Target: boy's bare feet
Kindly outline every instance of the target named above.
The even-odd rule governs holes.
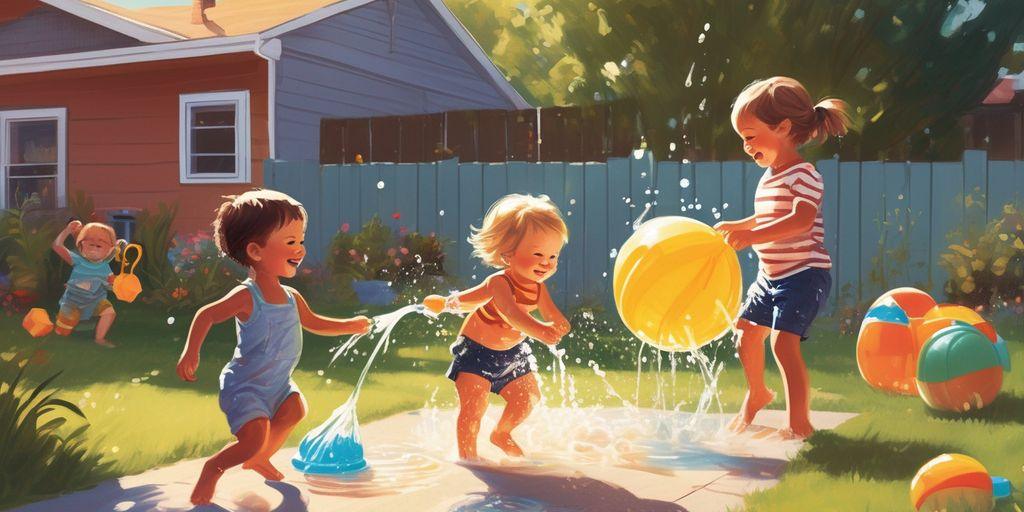
[[[94,340],[96,344],[102,346],[106,348],[115,348],[116,346],[115,344],[104,338],[102,339],[96,339]]]
[[[197,505],[209,504],[212,500],[216,485],[223,472],[217,468],[208,463],[205,464],[198,481],[191,496],[190,500],[193,505]]]
[[[751,425],[757,413],[775,399],[775,393],[767,388],[764,388],[756,392],[752,390],[748,392],[741,407],[740,411],[734,418],[729,425],[729,429],[734,432],[743,432],[747,427]]]
[[[510,433],[494,431],[490,437],[490,441],[496,446],[504,451],[509,457],[523,457],[524,454],[521,448],[511,437]]]
[[[256,472],[268,480],[279,481],[283,479],[284,475],[267,459],[261,459],[259,460],[251,459],[242,465],[243,469],[252,470]]]
[[[809,423],[803,423],[805,424],[792,425],[788,428],[780,430],[780,435],[788,439],[798,439],[802,440],[811,436],[814,432],[813,426]]]

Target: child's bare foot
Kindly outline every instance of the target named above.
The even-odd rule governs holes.
[[[757,413],[775,399],[775,393],[767,388],[757,391],[748,391],[740,410],[729,425],[729,429],[734,432],[743,432],[753,421]]]
[[[793,428],[784,428],[777,431],[773,437],[777,437],[783,440],[797,440],[802,441],[808,438],[814,432],[813,427],[808,426],[805,429],[797,430]]]
[[[209,504],[212,500],[217,482],[223,473],[221,470],[206,463],[191,496],[190,500],[193,505],[197,505]]]
[[[242,465],[243,469],[253,470],[268,480],[277,481],[283,480],[284,476],[269,460],[264,458],[259,460],[251,459]]]
[[[490,441],[496,446],[504,451],[509,457],[523,457],[524,454],[521,448],[511,437],[510,433],[494,431],[490,437]]]
[[[114,348],[117,346],[105,338],[102,339],[96,339],[94,340],[96,344],[107,348]]]

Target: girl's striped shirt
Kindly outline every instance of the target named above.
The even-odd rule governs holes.
[[[817,210],[816,218],[810,230],[785,239],[754,245],[753,248],[760,260],[760,269],[770,280],[782,279],[809,268],[831,268],[831,259],[824,245],[824,225],[821,207],[824,194],[824,181],[812,164],[804,162],[774,174],[770,168],[765,171],[757,186],[754,206],[756,225],[761,226],[775,221],[790,214],[798,202],[811,203]]]

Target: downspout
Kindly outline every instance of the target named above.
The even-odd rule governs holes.
[[[267,61],[268,65],[267,119],[268,133],[269,159],[277,159],[276,150],[276,63],[280,59],[282,51],[282,45],[280,39],[274,38],[267,40],[263,40],[256,38],[254,53]]]

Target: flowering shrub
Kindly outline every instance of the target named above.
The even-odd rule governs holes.
[[[940,264],[948,270],[949,278],[945,287],[950,301],[978,308],[988,308],[994,306],[1020,307],[1024,293],[1024,217],[1014,205],[1006,205],[1000,218],[992,220],[981,232],[974,233],[957,230],[948,236],[950,243],[948,251],[940,256]]]
[[[401,227],[395,232],[381,221],[379,217],[375,216],[364,225],[359,233],[350,233],[350,225],[344,223],[332,241],[327,260],[327,268],[336,284],[347,287],[354,280],[385,280],[400,288],[417,283],[428,276],[445,277],[443,241],[434,234],[423,235]],[[401,217],[396,214],[391,217],[397,221]]]
[[[221,255],[212,237],[204,232],[183,236],[175,236],[166,255],[173,272],[162,284],[149,295],[150,300],[164,304],[171,309],[188,308],[204,305],[220,297],[240,281],[246,278],[247,272],[242,266]]]

